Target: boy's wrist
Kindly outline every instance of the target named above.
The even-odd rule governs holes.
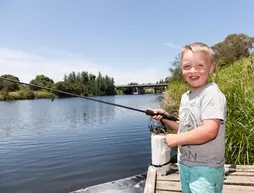
[[[176,141],[177,145],[184,145],[185,137],[185,135],[179,134],[177,134]]]
[[[167,134],[166,137],[166,141],[169,147],[173,147],[181,145],[181,139],[182,141],[181,136],[182,135],[176,134]]]

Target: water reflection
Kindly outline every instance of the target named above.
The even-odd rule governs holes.
[[[78,128],[84,125],[88,126],[92,124],[105,124],[109,123],[114,120],[115,112],[115,107],[108,105],[92,101],[90,101],[78,98],[73,98],[71,99],[55,99],[52,103],[50,99],[34,100],[29,100],[10,102],[1,102],[0,105],[1,106],[0,117],[1,124],[0,129],[0,136],[2,139],[8,137],[16,137],[20,136],[20,132],[30,132],[36,130],[34,134],[41,135],[43,134],[41,130],[46,131],[53,125],[56,125],[60,129],[64,124],[66,128],[73,129]],[[113,103],[115,102],[115,97],[104,97],[103,100]],[[96,97],[100,100],[102,100],[101,97]],[[56,130],[51,132],[57,132]],[[40,128],[38,131],[38,127]]]

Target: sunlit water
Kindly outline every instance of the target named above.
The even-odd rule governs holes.
[[[0,102],[0,193],[65,193],[84,188],[88,186],[119,179],[145,172],[151,159],[150,150],[150,133],[148,127],[148,116],[142,113],[78,98],[73,98],[69,99],[57,99],[52,102],[48,99],[5,102]],[[132,95],[126,96],[94,97],[97,99],[141,109],[160,107],[157,99],[160,95]]]

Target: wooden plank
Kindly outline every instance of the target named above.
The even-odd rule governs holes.
[[[155,168],[151,166],[149,166],[147,174],[145,186],[144,191],[144,193],[153,193],[155,192],[156,180],[157,173]]]
[[[227,171],[225,175],[227,176],[229,175],[232,176],[254,176],[254,172],[240,172],[236,171],[238,172],[228,172],[227,174]]]
[[[229,177],[228,175],[224,181],[224,184],[233,185],[237,185],[254,186],[254,178],[251,176],[233,176],[229,175]]]
[[[224,165],[225,169],[225,172],[254,172],[254,165],[232,165],[226,164]],[[173,172],[177,172],[178,171],[178,167],[177,163],[172,163],[170,166],[170,170]]]
[[[241,171],[254,172],[254,165],[233,165],[225,164],[225,170],[228,171]]]
[[[225,167],[225,171],[236,172],[238,171],[241,172],[239,171],[244,172],[254,172],[254,165],[235,165],[225,164],[224,167]],[[178,166],[175,162],[174,164],[171,164],[170,169],[173,171],[178,171]]]
[[[231,173],[225,174],[225,177],[228,178],[230,176],[237,176],[245,178],[246,177],[252,177],[254,176],[254,172],[233,172]],[[166,176],[159,176],[158,174],[157,179],[162,180],[176,180],[174,179],[179,178],[179,172],[174,172],[176,173],[172,173]]]
[[[157,181],[156,189],[156,193],[162,193],[177,192],[181,192],[181,187],[180,182],[164,181]],[[246,192],[250,193],[254,192],[254,186],[248,186],[230,185],[225,185],[224,183],[223,189],[223,193],[233,193]]]
[[[157,181],[156,184],[156,193],[157,191],[157,190],[172,191],[181,191],[181,188],[179,180],[178,183],[176,180],[175,182],[169,181]]]
[[[154,193],[178,193],[182,191],[174,191],[160,190],[156,190],[156,192]]]
[[[251,176],[233,176],[233,175],[226,176],[226,179],[224,180],[224,184],[239,185],[250,185],[254,186],[254,178]],[[157,182],[160,181],[171,181],[176,182],[180,181],[180,177],[179,174],[177,174],[173,173],[175,174],[171,174],[167,176],[157,176]]]
[[[158,174],[157,178],[157,181],[179,181],[180,179],[180,178],[179,174],[178,174],[172,173],[174,174],[171,174],[167,176],[159,176]]]
[[[254,176],[254,172],[240,171],[234,171],[232,172],[225,172],[225,175],[228,176],[228,175],[233,176]],[[173,172],[170,174],[167,175],[175,174],[178,174],[179,176],[179,171],[174,171],[176,172]]]
[[[250,193],[254,192],[254,187],[252,186],[246,186],[230,185],[225,185],[224,183],[223,188],[223,193],[238,193],[243,192],[243,193],[247,192],[245,193]]]

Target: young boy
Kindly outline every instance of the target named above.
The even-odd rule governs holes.
[[[225,160],[224,156],[225,150],[224,140],[225,130],[226,104],[226,98],[215,83],[209,83],[208,80],[209,75],[212,74],[215,69],[215,65],[213,62],[213,53],[210,47],[203,43],[197,42],[186,46],[182,49],[180,61],[181,62],[180,67],[184,80],[189,85],[189,90],[183,94],[180,102],[179,117],[179,123],[163,119],[160,115],[156,116],[153,116],[154,119],[159,120],[167,127],[178,131],[178,134],[166,134],[166,141],[169,147],[178,146],[178,161],[182,193],[221,193],[222,191],[224,178],[224,168]],[[163,109],[154,109],[154,113],[166,113]]]

